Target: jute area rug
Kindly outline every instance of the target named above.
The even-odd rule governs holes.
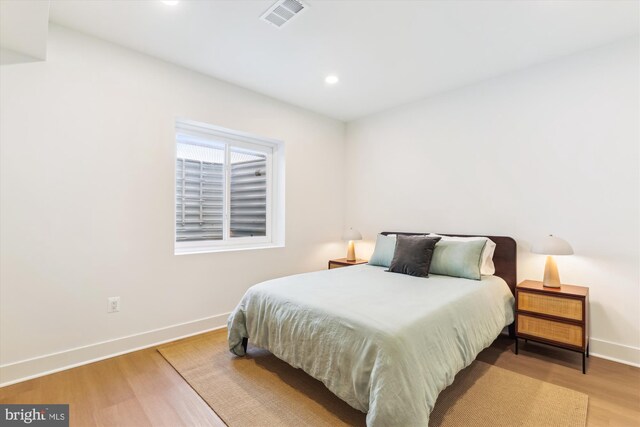
[[[242,358],[235,357],[227,350],[226,333],[216,332],[187,339],[157,348],[162,355],[223,420],[228,426],[365,426],[365,414],[351,407],[331,393],[324,385],[301,370],[292,367],[264,350],[249,346],[248,355]],[[534,427],[585,426],[588,400],[587,395],[522,375],[478,361],[456,375],[454,383],[439,395],[428,426],[471,426],[496,427],[529,426]]]

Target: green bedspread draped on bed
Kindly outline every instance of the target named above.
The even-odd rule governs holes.
[[[427,426],[429,415],[440,392],[453,382],[455,374],[470,364],[481,350],[491,344],[505,326],[513,321],[513,297],[504,280],[494,276],[484,276],[480,281],[433,275],[426,279],[386,272],[383,267],[361,265],[290,276],[257,284],[249,289],[229,319],[229,345],[232,352],[240,356],[245,355],[241,340],[247,336],[252,344],[268,350],[281,359],[321,381],[335,394],[355,408],[367,413],[367,426]]]

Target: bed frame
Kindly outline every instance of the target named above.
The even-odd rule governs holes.
[[[507,284],[514,295],[517,282],[517,248],[515,240],[511,237],[501,236],[459,235],[461,234],[436,233],[444,236],[461,237],[486,237],[492,240],[496,245],[493,259],[495,267],[495,275],[502,278]],[[380,233],[384,235],[394,234],[401,235],[426,235],[429,233],[403,232],[396,232],[387,231]],[[509,327],[509,336],[515,339],[515,328],[513,323]]]

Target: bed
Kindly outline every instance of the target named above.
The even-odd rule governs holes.
[[[235,354],[242,357],[246,352],[248,339],[254,345],[268,350],[282,360],[323,382],[329,390],[353,407],[367,413],[367,426],[426,426],[438,394],[452,383],[456,374],[471,363],[480,351],[490,345],[505,327],[513,323],[513,292],[516,280],[516,242],[509,237],[487,236],[497,244],[494,255],[495,274],[478,280],[432,275],[428,279],[386,272],[384,267],[362,265],[289,276],[257,284],[248,290],[228,320],[229,348]],[[394,233],[406,235],[427,234],[423,233]]]

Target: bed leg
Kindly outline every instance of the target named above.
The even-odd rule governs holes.
[[[508,332],[509,338],[514,339],[516,338],[515,333],[515,322],[508,326]]]
[[[248,338],[244,337],[242,340],[242,346],[244,350],[244,351],[246,355],[248,343]]]

